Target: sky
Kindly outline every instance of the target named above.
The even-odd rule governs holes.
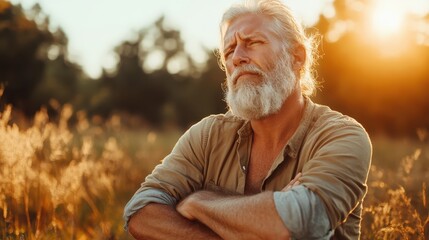
[[[180,31],[184,40],[186,51],[190,53],[196,61],[205,61],[203,47],[210,49],[216,48],[219,41],[218,26],[223,11],[238,0],[99,0],[10,0],[14,4],[19,3],[26,9],[30,8],[36,3],[40,4],[44,13],[50,17],[51,27],[55,28],[59,26],[63,29],[69,40],[69,52],[71,60],[80,64],[85,72],[92,78],[96,78],[101,74],[102,68],[110,68],[117,64],[112,50],[125,40],[132,38],[133,34],[141,29],[150,25],[161,16],[165,15],[167,25]],[[312,25],[316,23],[321,13],[332,14],[332,0],[283,0],[293,10],[298,18],[306,25]]]

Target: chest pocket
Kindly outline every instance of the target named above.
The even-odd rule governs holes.
[[[229,189],[226,188],[218,185],[212,180],[211,180],[205,184],[204,189],[205,190],[211,191],[219,193],[221,193],[229,195],[236,195],[241,194],[233,190]]]

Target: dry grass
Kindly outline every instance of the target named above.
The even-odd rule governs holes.
[[[57,123],[49,122],[46,111],[41,111],[35,116],[33,125],[26,130],[22,130],[15,124],[9,124],[12,110],[10,106],[1,114],[0,123],[0,206],[2,213],[2,219],[0,223],[0,235],[2,239],[13,239],[19,236],[30,239],[63,238],[77,238],[98,236],[104,239],[110,234],[111,221],[101,212],[109,203],[109,199],[114,193],[115,175],[118,171],[119,162],[129,161],[118,147],[116,138],[108,138],[104,143],[100,153],[94,149],[94,138],[88,133],[83,133],[88,129],[85,121],[78,122],[78,133],[72,133],[67,123],[72,113],[71,106],[65,106]]]
[[[36,114],[31,124],[24,124],[22,119],[12,117],[12,108],[8,107],[0,116],[0,239],[130,239],[122,228],[122,208],[144,178],[171,148],[181,133],[178,129],[170,131],[150,131],[144,128],[124,128],[121,117],[115,116],[105,122],[97,118],[89,119],[82,113],[74,113],[71,107],[67,105],[59,109],[60,115],[57,120],[48,119],[47,112],[43,110]],[[362,239],[428,239],[428,217],[427,188],[429,176],[429,148],[425,130],[419,130],[419,141],[374,138],[374,159],[368,182],[369,188],[365,203],[362,227]],[[70,128],[70,119],[72,115],[76,117],[77,124]],[[20,122],[19,126],[13,123]]]
[[[377,143],[381,146],[390,145],[386,150],[381,151],[380,155],[375,154],[374,161],[370,172],[368,185],[369,189],[365,202],[363,218],[362,239],[429,239],[429,207],[427,201],[428,196],[427,187],[429,176],[428,166],[429,160],[429,145],[423,130],[419,130],[419,141],[410,142],[410,140],[402,140],[399,142],[383,139],[376,139],[375,143]],[[389,152],[381,153],[390,149],[397,151],[401,148],[411,150],[407,145],[412,146],[414,150],[409,154],[399,160],[393,159],[389,159]]]

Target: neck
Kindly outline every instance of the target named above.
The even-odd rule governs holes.
[[[254,139],[256,139],[262,144],[270,148],[283,147],[286,143],[292,136],[298,127],[303,114],[304,106],[304,99],[299,88],[297,88],[285,101],[282,106],[279,112],[270,115],[260,119],[255,120],[251,120],[251,124],[254,134]]]

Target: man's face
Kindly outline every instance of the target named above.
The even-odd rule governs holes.
[[[227,80],[228,87],[225,97],[228,104],[234,114],[245,119],[252,120],[261,118],[277,112],[281,107],[286,99],[296,87],[296,79],[291,67],[290,58],[286,50],[283,49],[281,41],[273,31],[273,25],[270,19],[264,16],[250,15],[241,16],[234,20],[226,30],[224,40],[224,52]]]
[[[265,72],[273,69],[278,55],[283,49],[282,44],[279,38],[275,33],[273,27],[272,20],[267,17],[253,14],[246,14],[235,19],[228,27],[225,32],[223,40],[223,52],[225,60],[225,69],[227,75],[231,75],[237,67],[249,64],[256,66]],[[258,82],[257,75],[244,72],[232,80],[234,85],[245,79]]]

